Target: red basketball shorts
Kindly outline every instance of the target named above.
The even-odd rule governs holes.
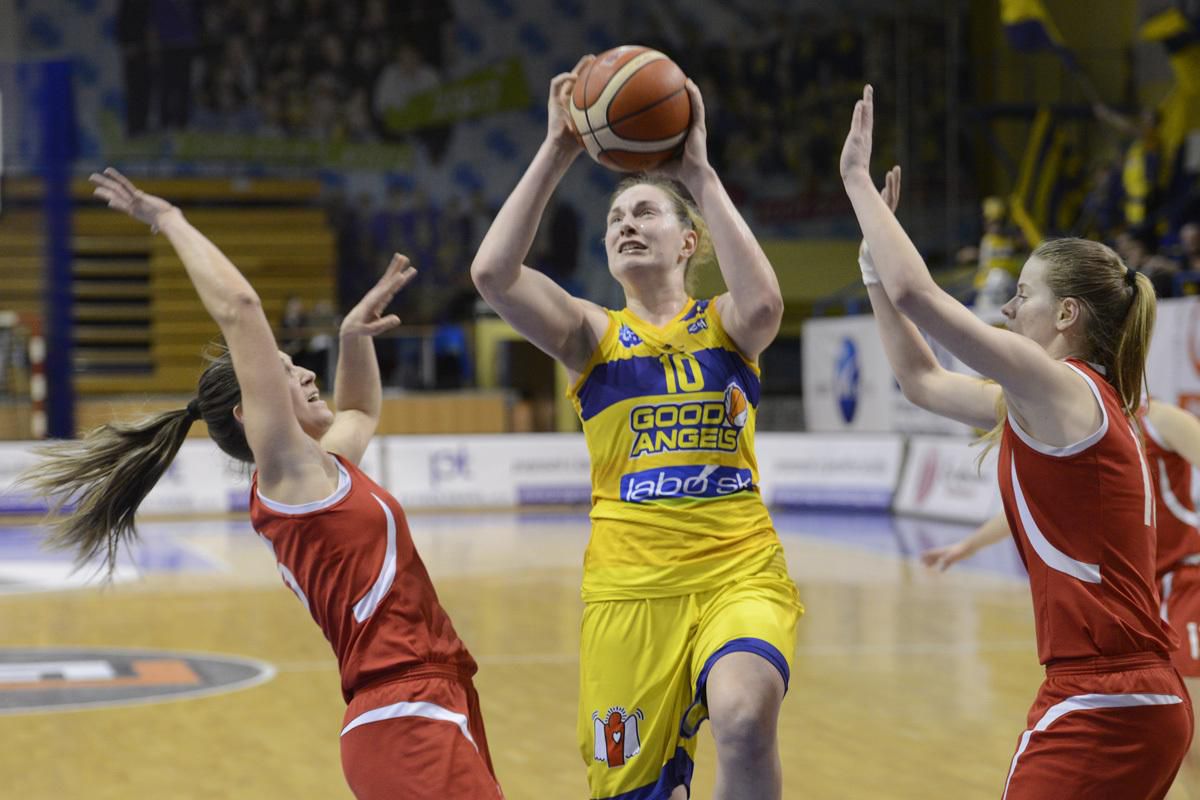
[[[347,783],[358,800],[476,800],[495,800],[503,797],[492,768],[477,695],[470,681],[439,676],[402,680],[377,686],[355,694],[346,710],[341,738],[341,759]]]
[[[1010,769],[1003,800],[1154,800],[1165,796],[1189,747],[1194,729],[1191,702],[1182,680],[1165,656],[1145,653],[1128,656],[1076,660],[1047,667],[1047,676],[1028,715],[1028,729],[1021,735]]]
[[[1184,677],[1193,678],[1200,677],[1200,564],[1186,564],[1164,574],[1161,579],[1162,615],[1179,638],[1182,645],[1172,654],[1172,662]]]

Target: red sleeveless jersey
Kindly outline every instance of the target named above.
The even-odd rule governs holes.
[[[1101,408],[1103,419],[1099,429],[1081,441],[1067,447],[1046,446],[1022,430],[1010,414],[1005,423],[998,462],[999,480],[1005,512],[1022,559],[1029,574],[1036,625],[1039,659],[1043,665],[1057,659],[1123,655],[1147,651],[1170,653],[1178,642],[1159,614],[1156,574],[1155,500],[1149,471],[1136,430],[1123,412],[1116,390],[1091,366],[1071,358],[1065,362],[1087,381]]]
[[[1144,402],[1139,416],[1145,435],[1146,454],[1156,492],[1157,502],[1156,508],[1158,541],[1157,552],[1157,571],[1160,576],[1178,566],[1183,559],[1200,553],[1200,533],[1197,529],[1198,520],[1192,495],[1192,464],[1167,446],[1145,412],[1147,406]]]
[[[323,500],[301,505],[282,504],[259,495],[256,472],[251,486],[250,515],[253,527],[273,551],[282,580],[295,593],[330,642],[338,660],[343,694],[346,700],[365,685],[425,669],[470,676],[476,672],[475,663],[440,604],[428,573],[417,553],[400,503],[349,461],[337,456],[340,476],[338,490]]]

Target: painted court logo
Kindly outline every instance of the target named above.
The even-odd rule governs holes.
[[[645,718],[640,708],[634,710],[632,714],[626,714],[624,707],[616,706],[609,709],[604,719],[597,711],[593,712],[595,738],[594,743],[594,760],[605,762],[610,768],[623,766],[627,760],[637,755],[640,751],[639,722]]]
[[[0,714],[35,712],[69,711],[93,707],[162,702],[234,691],[251,687],[270,680],[276,674],[273,666],[255,660],[226,655],[113,649],[0,648]]]

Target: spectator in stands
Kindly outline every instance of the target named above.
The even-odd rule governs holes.
[[[292,295],[285,301],[283,313],[279,324],[281,349],[294,359],[307,349],[306,329],[308,324],[304,301],[300,296]]]
[[[160,124],[163,129],[184,129],[188,123],[192,97],[191,72],[192,61],[200,41],[200,26],[195,7],[191,0],[153,0],[151,10],[156,40],[160,49],[159,70],[159,106]]]
[[[121,50],[125,96],[125,132],[128,137],[136,137],[145,133],[148,128],[152,83],[155,72],[151,67],[151,43],[149,33],[150,0],[120,0],[116,17],[116,34]]]
[[[978,248],[963,248],[959,253],[959,263],[978,262],[973,285],[976,289],[975,312],[983,317],[995,313],[1013,296],[1021,264],[1019,257],[1020,243],[1020,234],[1009,222],[1007,205],[1001,197],[989,196],[984,199],[981,205],[983,234]]]
[[[388,112],[403,109],[411,97],[422,92],[435,88],[440,82],[437,72],[429,65],[422,61],[416,49],[406,43],[402,43],[396,49],[392,60],[384,67],[374,88],[373,97],[373,107],[376,114],[384,120],[385,129]]]
[[[1174,276],[1179,272],[1179,265],[1167,256],[1157,254],[1158,246],[1158,238],[1149,226],[1142,226],[1124,231],[1117,236],[1115,248],[1124,260],[1129,268],[1146,275],[1152,281],[1157,297],[1169,297],[1173,295]]]
[[[1121,171],[1119,162],[1112,160],[1099,163],[1092,171],[1091,183],[1082,205],[1077,231],[1082,237],[1100,240],[1111,240],[1115,231],[1121,227],[1123,218],[1121,178]]]
[[[1160,166],[1160,140],[1158,132],[1160,118],[1156,108],[1146,108],[1137,119],[1122,114],[1101,103],[1097,103],[1092,107],[1097,119],[1111,126],[1127,141],[1124,151],[1124,163],[1122,173],[1122,185],[1124,192],[1124,221],[1130,227],[1144,225],[1154,219],[1158,203],[1158,182]]]
[[[1182,270],[1188,272],[1200,272],[1200,221],[1193,221],[1187,223],[1180,228],[1179,234],[1180,250],[1179,265]]]

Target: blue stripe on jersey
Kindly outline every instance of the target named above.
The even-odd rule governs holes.
[[[738,354],[722,348],[712,348],[692,353],[699,362],[705,377],[705,391],[719,391],[723,393],[731,377],[735,378],[744,391],[751,406],[757,408],[760,400],[760,379]],[[719,378],[710,384],[709,373]]]
[[[628,502],[642,502],[652,500],[684,498],[707,498],[731,495],[741,491],[754,490],[752,470],[712,465],[687,465],[656,468],[627,474],[621,477],[621,500]]]
[[[582,419],[587,421],[612,405],[625,400],[668,394],[664,366],[659,356],[636,356],[625,359],[617,359],[596,365],[590,373],[578,393]],[[736,379],[751,406],[756,408],[760,399],[760,384],[758,376],[748,367],[739,355],[723,348],[711,348],[691,353],[701,367],[703,386],[699,391],[723,393],[730,381]]]
[[[689,792],[694,768],[694,763],[684,748],[677,747],[674,756],[664,764],[655,783],[641,787],[607,798],[607,800],[667,800],[677,786],[685,786]]]

